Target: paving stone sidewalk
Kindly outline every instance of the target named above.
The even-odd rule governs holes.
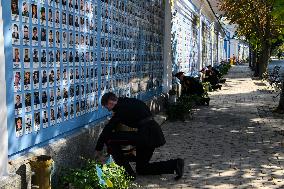
[[[265,83],[260,80],[253,80],[251,76],[252,74],[247,66],[236,66],[232,68],[227,76],[227,82],[223,85],[222,90],[210,93],[211,101],[209,107],[202,107],[195,112],[193,120],[185,122],[167,122],[162,125],[167,141],[166,145],[156,150],[154,155],[152,161],[164,160],[172,158],[180,157],[185,159],[185,173],[183,178],[177,182],[173,180],[174,175],[140,176],[136,179],[137,184],[142,188],[158,188],[162,189],[179,188],[225,189],[238,188],[284,188],[284,131],[284,123],[283,116],[272,114],[270,110],[277,105],[277,99],[272,98],[275,94],[268,89]]]

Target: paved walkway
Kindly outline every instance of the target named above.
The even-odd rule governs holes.
[[[153,157],[153,161],[179,157],[184,158],[186,162],[184,178],[176,182],[173,179],[173,175],[146,176],[139,176],[136,181],[141,188],[159,188],[163,189],[178,188],[226,189],[235,188],[284,188],[284,131],[284,123],[283,116],[274,115],[269,111],[278,103],[273,101],[272,95],[263,81],[251,79],[251,72],[247,66],[236,66],[232,68],[227,76],[227,81],[222,90],[210,93],[211,101],[209,107],[203,107],[195,112],[193,120],[185,122],[167,122],[163,124],[163,128],[167,141],[166,145],[156,150]]]

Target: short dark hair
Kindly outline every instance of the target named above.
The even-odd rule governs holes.
[[[179,72],[174,75],[174,76],[178,78],[181,78],[179,77],[185,73],[183,72]]]
[[[107,105],[107,104],[109,100],[113,101],[117,101],[118,100],[117,96],[113,93],[111,92],[107,92],[109,93],[106,93],[102,96],[101,101],[101,105],[103,106]]]

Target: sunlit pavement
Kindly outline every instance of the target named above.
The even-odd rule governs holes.
[[[209,189],[214,188],[219,189],[242,188],[284,188],[284,132],[281,131],[284,127],[283,115],[279,116],[271,113],[271,109],[277,104],[277,99],[273,100],[274,93],[271,94],[267,87],[261,80],[253,80],[251,77],[252,74],[247,66],[236,66],[232,68],[227,76],[227,82],[223,85],[222,90],[210,93],[211,101],[209,107],[202,107],[195,111],[193,119],[185,122],[167,122],[162,125],[167,141],[166,145],[156,150],[154,155],[152,161],[164,160],[179,157],[183,158],[186,160],[184,177],[178,181],[174,181],[174,175],[142,176],[138,176],[135,182],[142,188],[200,188]]]

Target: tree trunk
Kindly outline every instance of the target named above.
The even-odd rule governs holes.
[[[269,44],[264,42],[260,53],[260,58],[258,62],[259,62],[259,77],[262,78],[264,73],[267,72],[268,60],[269,62],[271,48]]]
[[[284,82],[282,82],[281,89],[280,99],[279,101],[278,108],[277,106],[276,112],[280,113],[284,113]]]

